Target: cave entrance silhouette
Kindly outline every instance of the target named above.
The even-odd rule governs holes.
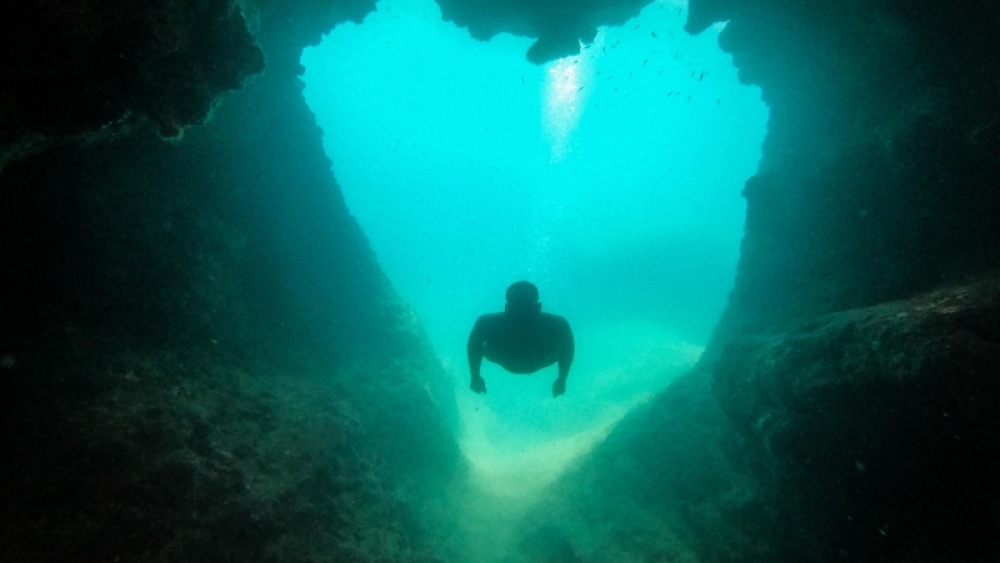
[[[744,181],[756,172],[768,115],[758,89],[740,85],[730,59],[718,47],[719,26],[693,38],[682,31],[687,3],[657,0],[624,26],[605,28],[579,54],[536,67],[524,59],[532,39],[502,34],[487,42],[475,41],[465,30],[444,22],[433,0],[385,0],[360,24],[344,23],[303,55],[305,96],[324,132],[324,143],[348,206],[366,233],[388,278],[421,322],[454,383],[456,436],[475,473],[479,493],[510,501],[505,517],[496,509],[478,519],[513,519],[533,494],[600,439],[629,410],[662,389],[696,362],[733,285],[745,210],[740,194]],[[574,329],[578,351],[565,396],[553,401],[550,391],[555,367],[530,377],[514,376],[484,363],[487,395],[469,392],[464,346],[469,330],[477,315],[502,309],[506,285],[522,278],[539,286],[544,309],[567,317]],[[494,521],[487,534],[502,544]]]

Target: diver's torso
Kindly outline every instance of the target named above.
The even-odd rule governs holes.
[[[550,365],[558,359],[561,330],[558,317],[547,313],[542,313],[530,319],[519,318],[503,314],[497,316],[491,326],[486,339],[484,353],[487,358],[501,365],[510,372],[528,374]]]

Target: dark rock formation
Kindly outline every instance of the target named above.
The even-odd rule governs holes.
[[[172,0],[88,2],[84,0],[48,0],[19,3],[16,10],[7,10],[0,27],[0,131],[0,165],[41,143],[105,130],[109,133],[135,123],[140,118],[149,118],[166,138],[178,136],[186,126],[203,122],[219,94],[239,88],[247,77],[262,70],[265,58],[247,28],[238,4],[232,0]]]
[[[10,165],[3,177],[8,204],[3,208],[4,252],[17,258],[3,272],[4,285],[18,290],[4,295],[4,337],[20,346],[72,332],[100,333],[152,347],[197,345],[236,356],[278,357],[293,349],[341,363],[392,326],[399,314],[388,302],[392,296],[361,231],[346,210],[319,141],[320,133],[293,77],[270,74],[220,106],[210,127],[193,130],[180,144],[167,144],[146,127],[105,143],[63,146]]]
[[[498,33],[505,32],[538,38],[527,53],[528,60],[537,64],[580,53],[581,43],[587,44],[594,40],[599,25],[619,25],[638,14],[641,8],[647,4],[649,0],[553,0],[542,2],[527,0],[510,1],[502,0],[438,0],[444,19],[468,28],[473,37],[482,40],[487,40]]]
[[[1000,266],[1000,222],[1000,190],[996,189],[1000,166],[1000,99],[995,94],[1000,88],[1000,7],[991,2],[963,2],[960,7],[938,2],[806,2],[754,4],[700,0],[692,3],[690,29],[699,30],[712,20],[730,20],[719,41],[730,52],[743,80],[760,85],[771,112],[760,173],[746,184],[747,223],[737,284],[715,343],[725,342],[727,332],[755,331],[816,314],[902,299]]]
[[[997,554],[1000,495],[996,480],[1000,473],[1000,278],[951,288],[909,300],[827,315],[774,335],[737,340],[724,350],[714,368],[715,396],[752,449],[743,451],[776,510],[776,521],[789,528],[786,550],[796,552],[798,561],[989,561]]]
[[[94,351],[93,346],[77,346],[72,361],[40,361],[32,357],[5,370],[0,416],[4,431],[0,489],[5,500],[0,525],[3,561],[176,561],[212,563],[220,561],[435,561],[427,527],[420,522],[421,491],[399,486],[398,465],[386,462],[382,444],[371,437],[365,415],[339,386],[272,371],[266,365],[247,370],[230,368],[216,359],[165,352]]]
[[[367,14],[375,9],[376,0],[245,0],[244,5],[251,28],[267,55],[268,72],[285,75],[288,80],[300,73],[299,59],[304,46],[316,44],[339,23],[349,21],[360,22]]]
[[[457,448],[441,417],[449,404],[434,404],[444,377],[413,318],[399,303],[342,199],[321,144],[321,133],[302,98],[297,57],[302,47],[367,3],[275,2],[251,8],[247,15],[256,39],[232,3],[164,3],[138,7],[88,4],[65,18],[94,34],[82,38],[72,29],[27,26],[1,39],[17,42],[4,56],[3,107],[3,143],[8,160],[0,175],[4,204],[0,209],[1,284],[0,307],[0,494],[6,501],[0,525],[0,558],[5,561],[124,560],[195,561],[432,560],[433,550],[423,512],[458,466]],[[115,45],[133,39],[140,58],[112,66],[97,45]],[[219,95],[262,67],[257,41],[267,54],[267,70],[228,97]],[[79,79],[96,89],[91,103],[74,103]],[[15,154],[8,149],[42,137],[55,140]],[[206,118],[210,119],[170,143],[162,139]],[[53,59],[10,54],[42,53],[51,46]],[[47,13],[58,8],[44,3],[31,8]]]

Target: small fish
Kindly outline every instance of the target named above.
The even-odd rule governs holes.
[[[662,70],[658,72],[658,75],[662,75],[663,71],[664,70]]]
[[[582,90],[586,87],[582,86],[578,89],[578,92],[582,91]]]
[[[628,98],[629,94],[627,93],[626,93],[623,98],[623,99]]]
[[[683,8],[679,8],[677,13],[678,15],[681,14]]]
[[[703,81],[704,75],[704,73],[701,73],[699,76],[699,82]]]
[[[693,100],[692,99],[690,95],[688,97],[687,95],[687,100],[689,101]]]
[[[612,46],[612,48],[616,47],[621,41],[622,40],[619,40],[615,42]]]
[[[647,63],[648,61],[648,57],[647,59],[643,59],[645,60],[643,61],[642,66],[645,66]]]
[[[636,26],[632,29],[636,30],[639,29],[640,25],[641,24],[636,24]]]
[[[612,74],[610,75],[609,75],[607,79],[606,80],[606,81],[610,81],[612,79],[614,75]]]
[[[525,82],[525,80],[523,76],[521,78],[521,83],[524,84]]]
[[[629,76],[630,78],[633,75],[634,71],[630,71]]]
[[[617,92],[619,89],[619,87],[616,87],[613,91],[613,92]]]
[[[606,53],[606,47],[603,47],[602,45],[602,53]]]
[[[651,35],[653,38],[657,38],[657,35],[654,30],[652,33],[651,31]]]

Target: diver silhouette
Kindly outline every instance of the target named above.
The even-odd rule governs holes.
[[[470,334],[467,346],[467,353],[471,376],[470,388],[477,393],[486,393],[486,387],[480,370],[483,357],[501,366],[509,372],[519,374],[530,374],[558,362],[558,376],[552,386],[553,398],[565,393],[565,384],[575,352],[573,335],[568,322],[562,317],[542,312],[537,287],[526,281],[519,281],[509,286],[506,292],[505,312],[482,315],[478,318]]]

